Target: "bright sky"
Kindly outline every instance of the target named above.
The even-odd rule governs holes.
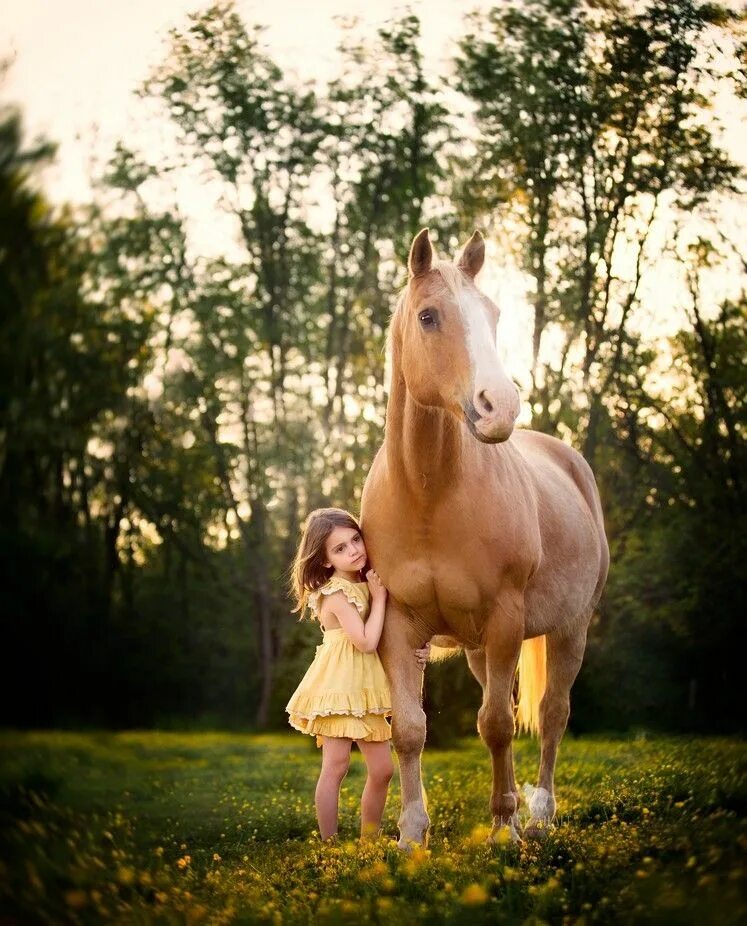
[[[82,201],[89,198],[94,159],[103,160],[117,138],[126,138],[144,106],[132,93],[165,54],[168,29],[185,24],[187,14],[208,7],[207,0],[90,0],[0,0],[0,13],[8,38],[0,41],[0,58],[11,58],[12,65],[0,90],[2,100],[21,104],[28,138],[41,133],[59,144],[56,164],[42,176],[47,194],[56,201]],[[286,71],[308,81],[333,76],[340,65],[336,48],[340,33],[335,16],[355,16],[373,30],[393,16],[406,12],[406,6],[394,0],[285,0],[277,2],[238,0],[237,8],[247,23],[261,23],[267,27],[265,38],[276,61]],[[422,19],[422,50],[432,74],[442,73],[463,30],[465,11],[491,7],[491,0],[411,0],[409,8]],[[502,320],[504,356],[510,372],[519,377],[529,364],[528,309],[524,303],[522,312],[504,311]],[[504,304],[524,302],[520,274],[499,272],[494,260],[488,263],[482,278],[483,289]],[[201,212],[200,195],[205,195],[204,209],[209,208],[209,193],[195,184],[190,193],[195,212]],[[206,240],[198,242],[202,251],[216,242],[215,228],[202,228]]]
[[[58,167],[45,175],[45,187],[54,200],[87,199],[92,148],[102,152],[118,137],[126,137],[129,116],[133,120],[142,103],[131,95],[153,66],[165,56],[168,29],[185,24],[187,15],[210,5],[206,0],[0,0],[0,14],[4,35],[0,37],[0,57],[13,63],[0,89],[0,99],[22,105],[28,138],[42,132],[59,144]],[[339,63],[336,47],[340,34],[335,16],[356,16],[373,29],[407,8],[395,0],[274,0],[238,0],[236,7],[246,22],[266,25],[266,40],[273,56],[285,71],[309,80],[333,75]],[[491,6],[489,0],[414,0],[408,5],[423,23],[423,49],[429,67],[436,73],[444,66],[454,40],[461,35],[464,11]]]

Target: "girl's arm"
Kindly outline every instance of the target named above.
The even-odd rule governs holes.
[[[378,645],[383,627],[387,591],[374,571],[370,570],[366,576],[371,594],[371,607],[368,620],[364,623],[357,609],[347,599],[341,590],[325,598],[329,611],[335,616],[355,647],[366,653],[374,652]]]

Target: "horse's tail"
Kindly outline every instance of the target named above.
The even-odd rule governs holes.
[[[518,669],[517,727],[520,733],[523,729],[531,734],[539,734],[539,709],[546,685],[546,642],[544,636],[539,636],[524,641],[521,648]]]

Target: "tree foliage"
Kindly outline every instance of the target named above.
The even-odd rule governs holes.
[[[573,698],[576,729],[637,724],[732,729],[741,725],[734,702],[745,552],[745,261],[710,219],[741,185],[741,173],[722,148],[712,94],[744,95],[739,22],[717,5],[533,0],[503,3],[469,21],[449,87],[431,80],[423,63],[418,17],[408,14],[381,27],[373,43],[349,25],[342,30],[340,76],[326,85],[300,85],[284,73],[232,4],[211,5],[172,31],[165,56],[142,87],[143,100],[174,143],[157,158],[133,139],[118,144],[89,208],[54,210],[35,186],[35,171],[53,151],[49,145],[23,146],[19,114],[7,109],[0,118],[0,518],[9,647],[29,668],[29,697],[4,699],[5,720],[14,723],[159,724],[177,722],[283,724],[283,705],[314,649],[316,631],[290,614],[284,579],[305,513],[323,503],[356,509],[366,471],[383,436],[386,331],[413,234],[427,221],[447,241],[475,220],[506,241],[533,284],[532,423],[586,450],[601,485],[613,556],[610,582]],[[478,688],[461,660],[428,669],[430,742],[473,731]],[[667,306],[656,305],[652,283],[665,265],[673,281]],[[665,314],[680,320],[666,331],[648,331],[646,319]],[[717,274],[738,283],[716,300],[710,289]],[[200,231],[209,224],[216,237],[208,248]]]
[[[640,307],[642,282],[661,254],[654,244],[658,221],[671,221],[672,212],[693,209],[715,191],[733,190],[739,171],[720,146],[709,99],[716,87],[730,82],[713,29],[725,29],[732,17],[722,8],[690,1],[676,4],[655,0],[639,7],[620,2],[600,4],[577,0],[535,0],[529,3],[504,2],[473,22],[475,30],[462,39],[457,78],[459,88],[476,103],[480,135],[470,185],[474,191],[473,211],[491,225],[506,222],[520,234],[520,261],[535,280],[531,401],[534,427],[577,438],[591,462],[596,454],[598,425],[605,397],[615,386],[623,343],[630,338],[635,310]],[[560,356],[548,357],[541,345],[555,331],[562,342]]]

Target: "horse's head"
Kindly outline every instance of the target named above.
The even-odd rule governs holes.
[[[457,264],[435,260],[427,228],[413,239],[409,257],[409,280],[393,320],[392,335],[394,349],[408,392],[419,405],[444,408],[465,421],[472,434],[483,443],[504,442],[511,434],[520,409],[518,389],[505,372],[497,350],[496,339],[499,308],[475,286],[474,278],[484,263],[485,249],[482,236],[476,231],[465,248]]]

